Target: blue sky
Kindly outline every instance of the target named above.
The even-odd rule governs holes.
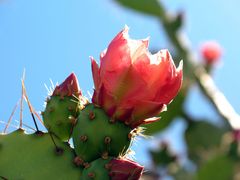
[[[111,0],[102,1],[94,0],[83,1],[75,0],[27,0],[23,1],[11,0],[5,0],[0,2],[0,80],[1,84],[0,89],[0,121],[7,121],[14,106],[20,97],[21,89],[20,79],[24,68],[26,69],[26,85],[29,97],[36,110],[43,110],[43,102],[47,95],[47,91],[43,84],[50,86],[49,77],[55,82],[62,82],[72,71],[77,74],[81,88],[86,96],[88,91],[92,92],[93,83],[91,77],[89,56],[94,56],[97,60],[101,51],[105,49],[113,37],[127,24],[130,28],[130,36],[134,38],[144,38],[150,36],[150,48],[168,48],[169,46],[156,18],[145,16],[120,7]],[[239,52],[240,14],[239,9],[240,5],[240,1],[234,0],[213,0],[209,1],[205,0],[198,1],[184,0],[186,1],[174,0],[165,0],[164,3],[172,12],[179,10],[185,11],[186,22],[183,30],[186,32],[190,39],[193,49],[197,52],[200,43],[206,40],[216,40],[224,47],[224,54],[222,58],[222,63],[215,69],[213,74],[217,84],[234,106],[239,113],[240,111],[240,85],[238,78],[240,65],[239,60]],[[189,112],[196,116],[205,116],[215,119],[216,115],[211,108],[202,97],[197,88],[193,88],[191,95],[188,99],[187,107]],[[30,116],[27,116],[28,109],[25,108],[25,116],[24,120],[26,124],[32,125]],[[4,126],[0,122],[0,132]],[[177,142],[174,146],[179,147]],[[16,115],[14,119],[19,119]],[[180,122],[179,126],[183,127]]]

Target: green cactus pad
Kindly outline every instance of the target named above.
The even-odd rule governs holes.
[[[110,161],[113,158],[104,159],[100,158],[94,161],[89,164],[89,167],[85,168],[82,172],[82,179],[87,180],[109,180],[111,179],[109,175],[107,174],[109,173],[107,167],[108,169],[107,165]]]
[[[131,128],[127,126],[123,123],[118,121],[116,122],[111,122],[110,118],[106,114],[101,108],[96,107],[92,104],[88,104],[80,113],[78,117],[76,126],[74,126],[73,131],[73,140],[75,151],[81,161],[88,163],[101,157],[106,157],[110,156],[117,157],[127,152],[131,142],[131,138],[129,136],[130,131],[131,133]]]
[[[49,179],[68,180],[66,179],[76,180],[80,179],[82,169],[76,167],[73,163],[74,154],[72,149],[66,144],[62,142],[55,138],[55,142],[59,148],[63,150],[57,153],[56,148],[53,143],[49,134],[46,133],[42,134],[25,134],[24,131],[19,129],[9,134],[0,134],[0,179],[17,180],[38,180]]]
[[[47,102],[46,108],[42,115],[43,116],[44,124],[48,130],[48,131],[53,133],[63,141],[66,141],[70,139],[72,130],[74,123],[74,121],[78,114],[79,109],[79,105],[76,101],[76,98],[69,96],[62,97],[60,96],[51,96],[51,97]]]

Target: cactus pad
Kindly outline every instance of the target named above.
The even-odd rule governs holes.
[[[16,179],[20,180],[35,179],[33,180],[52,179],[65,180],[70,178],[74,180],[80,179],[81,173],[81,169],[76,167],[72,162],[74,155],[73,151],[67,144],[60,141],[54,137],[56,145],[63,150],[56,152],[56,148],[53,143],[50,136],[46,133],[42,134],[25,134],[24,131],[19,129],[9,134],[0,134],[0,179]]]
[[[131,137],[129,137],[130,131],[131,133],[131,128],[125,125],[124,123],[116,121],[117,122],[111,122],[110,118],[106,114],[101,108],[96,107],[92,104],[88,104],[80,113],[78,117],[76,126],[73,129],[73,141],[76,153],[81,161],[88,163],[92,161],[101,157],[106,158],[109,156],[119,157],[117,156],[124,154],[128,149],[131,142]]]
[[[108,168],[108,164],[112,158],[104,159],[100,158],[94,161],[89,164],[89,167],[87,167],[83,170],[82,175],[82,179],[87,180],[109,180],[111,179],[109,175],[107,174],[109,173]]]
[[[75,122],[75,118],[77,117],[79,109],[79,105],[76,101],[76,98],[69,96],[62,97],[60,96],[51,96],[51,97],[47,102],[46,108],[42,115],[43,116],[44,124],[48,130],[48,131],[53,133],[63,141],[66,141],[70,139],[73,126]]]

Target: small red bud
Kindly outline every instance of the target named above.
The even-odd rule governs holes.
[[[201,45],[201,49],[200,49],[202,57],[204,58],[206,64],[209,65],[213,64],[219,61],[220,58],[222,54],[222,48],[217,42],[213,41],[210,41],[206,42]]]
[[[128,179],[135,180],[139,180],[143,172],[144,167],[140,165],[135,162],[128,159],[122,159],[118,158],[116,159],[112,159],[109,163],[110,170],[109,171],[109,175],[110,175],[112,180]]]
[[[79,87],[77,78],[75,74],[73,73],[71,73],[65,80],[64,82],[57,86],[56,87],[54,90],[52,95],[54,96],[55,95],[59,95],[62,99],[65,96],[71,96],[75,95],[73,96],[79,97],[81,94],[81,92]]]
[[[233,137],[234,141],[240,141],[240,130],[234,130],[233,133]]]

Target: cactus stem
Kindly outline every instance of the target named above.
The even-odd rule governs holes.
[[[88,177],[93,178],[95,177],[95,174],[93,172],[89,172],[91,173],[88,173]]]
[[[106,144],[110,144],[111,140],[111,138],[107,136],[104,138],[104,143]]]
[[[84,162],[81,158],[77,156],[78,157],[75,157],[73,161],[76,166],[80,166],[84,164]]]
[[[90,111],[89,114],[89,119],[92,120],[95,118],[95,113],[92,111]]]
[[[81,135],[80,138],[81,141],[83,142],[87,141],[88,137],[85,135]]]
[[[104,160],[108,159],[109,155],[108,157],[108,152],[104,151],[106,152],[103,152],[101,156],[103,160],[104,158]]]

